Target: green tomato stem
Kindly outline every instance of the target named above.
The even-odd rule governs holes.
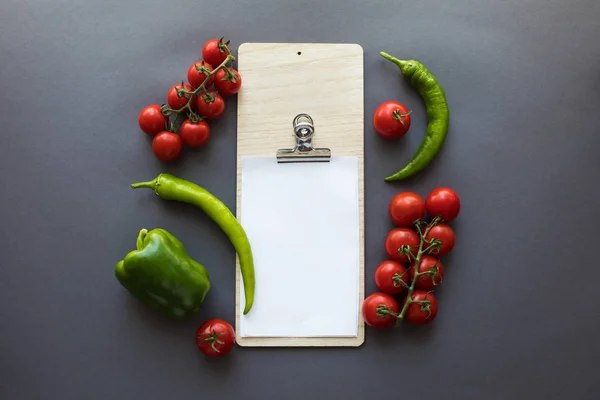
[[[432,221],[427,227],[423,233],[420,228],[419,221],[416,222],[418,228],[417,230],[420,237],[420,241],[418,253],[414,259],[415,270],[413,279],[410,286],[408,288],[406,300],[401,311],[397,316],[398,320],[402,320],[407,311],[410,304],[417,302],[418,303],[421,301],[413,301],[412,296],[415,286],[417,280],[420,275],[428,274],[428,272],[419,273],[419,267],[420,261],[422,257],[431,246],[426,249],[422,248],[425,242],[425,239],[430,230],[440,221],[439,217],[435,217]]]

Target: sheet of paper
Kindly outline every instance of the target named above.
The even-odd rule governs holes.
[[[301,163],[277,164],[275,157],[257,157],[245,156],[242,161],[241,221],[251,243],[255,263],[256,287],[254,306],[248,315],[240,314],[240,335],[246,337],[356,337],[358,332],[359,302],[359,217],[358,194],[358,157],[333,157],[329,163]],[[244,300],[239,304],[243,310]]]

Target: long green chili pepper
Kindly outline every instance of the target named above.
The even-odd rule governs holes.
[[[132,184],[131,188],[151,188],[161,199],[178,201],[191,204],[203,210],[222,230],[226,234],[236,250],[238,255],[243,282],[246,302],[243,314],[247,314],[253,306],[255,286],[255,279],[253,257],[250,244],[246,234],[242,226],[224,203],[208,191],[193,183],[169,174],[160,174],[150,182],[141,182]]]
[[[388,182],[407,178],[422,170],[429,165],[441,147],[446,137],[449,123],[449,111],[444,90],[434,77],[423,64],[415,60],[400,60],[384,52],[380,52],[381,56],[395,64],[399,67],[403,76],[415,90],[416,89],[424,101],[428,118],[428,126],[423,140],[420,146],[408,164],[394,174],[387,176],[384,180]]]

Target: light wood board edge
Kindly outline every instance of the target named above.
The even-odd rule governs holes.
[[[236,344],[242,347],[358,347],[365,343],[365,323],[360,309],[360,305],[364,299],[365,248],[364,209],[364,134],[361,128],[360,144],[351,150],[351,154],[344,155],[358,155],[358,174],[359,178],[358,187],[359,217],[359,260],[360,264],[359,275],[359,297],[358,328],[357,337],[241,337],[238,329],[240,322],[240,307],[243,296],[241,292],[241,273],[238,254],[236,254],[235,314]],[[236,194],[236,218],[241,221],[241,151],[239,137],[237,141]],[[300,47],[321,46],[331,46],[330,44],[320,43],[242,43],[238,49],[238,61],[242,51],[252,49],[253,45],[270,45],[274,47],[292,45]],[[362,96],[360,98],[360,108],[364,111],[364,58],[361,57],[360,69],[363,82]],[[362,49],[359,45],[351,44],[336,45],[360,48],[360,53],[364,54]],[[238,108],[237,122],[239,131],[240,120],[239,105]],[[364,126],[364,112],[360,127]],[[243,76],[243,71],[239,73]]]

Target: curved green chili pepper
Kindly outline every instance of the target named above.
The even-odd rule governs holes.
[[[132,188],[151,188],[161,199],[178,201],[191,204],[203,210],[223,231],[228,237],[235,248],[238,255],[243,282],[246,302],[243,314],[248,314],[254,302],[255,280],[253,258],[250,243],[242,226],[224,203],[205,189],[193,183],[169,174],[160,174],[150,182],[142,182],[131,184]]]
[[[415,60],[400,60],[384,52],[380,52],[381,56],[395,64],[400,68],[402,74],[412,87],[417,90],[425,103],[428,120],[428,126],[423,140],[419,148],[409,163],[400,170],[384,179],[386,182],[404,179],[409,177],[424,169],[433,159],[441,147],[446,137],[449,123],[449,111],[444,91],[436,79],[427,69],[424,65]]]

